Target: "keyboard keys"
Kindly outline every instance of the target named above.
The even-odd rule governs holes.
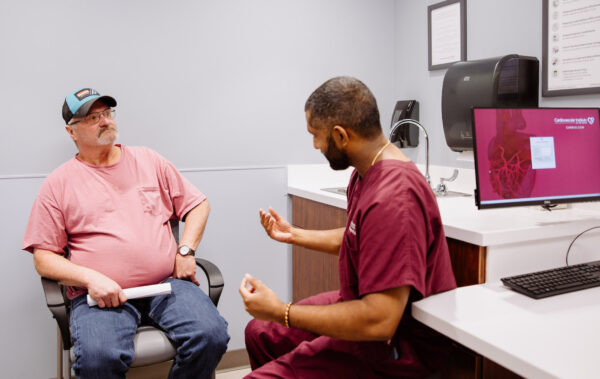
[[[588,263],[563,267],[554,269],[541,271],[509,277],[500,279],[506,286],[516,291],[536,299],[593,287],[600,286],[600,261],[597,261]]]

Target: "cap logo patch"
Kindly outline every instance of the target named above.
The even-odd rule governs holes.
[[[75,93],[75,97],[80,101],[89,96],[95,95],[99,95],[99,93],[98,92],[94,90],[89,88],[85,88]]]

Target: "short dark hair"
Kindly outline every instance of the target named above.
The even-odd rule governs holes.
[[[378,135],[382,132],[379,113],[375,98],[367,86],[356,78],[345,76],[340,76],[328,80],[320,86],[310,95],[305,104],[305,112],[310,111],[309,123],[316,128],[325,127],[329,129],[336,125],[342,126],[351,129],[364,138],[370,139]]]

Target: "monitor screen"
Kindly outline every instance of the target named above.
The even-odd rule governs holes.
[[[598,108],[473,108],[472,117],[476,182],[475,201],[479,209],[486,208],[539,204],[548,207],[556,203],[600,200],[600,113]]]

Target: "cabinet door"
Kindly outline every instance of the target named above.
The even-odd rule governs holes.
[[[457,240],[451,238],[447,238],[448,247],[453,270],[458,287],[484,283],[485,281],[485,268],[486,248],[484,247]]]
[[[338,256],[324,253],[293,245],[292,250],[293,301],[296,302],[302,299],[322,292],[339,289]],[[346,210],[294,196],[292,196],[292,225],[306,229],[323,230],[344,227],[346,222]]]

